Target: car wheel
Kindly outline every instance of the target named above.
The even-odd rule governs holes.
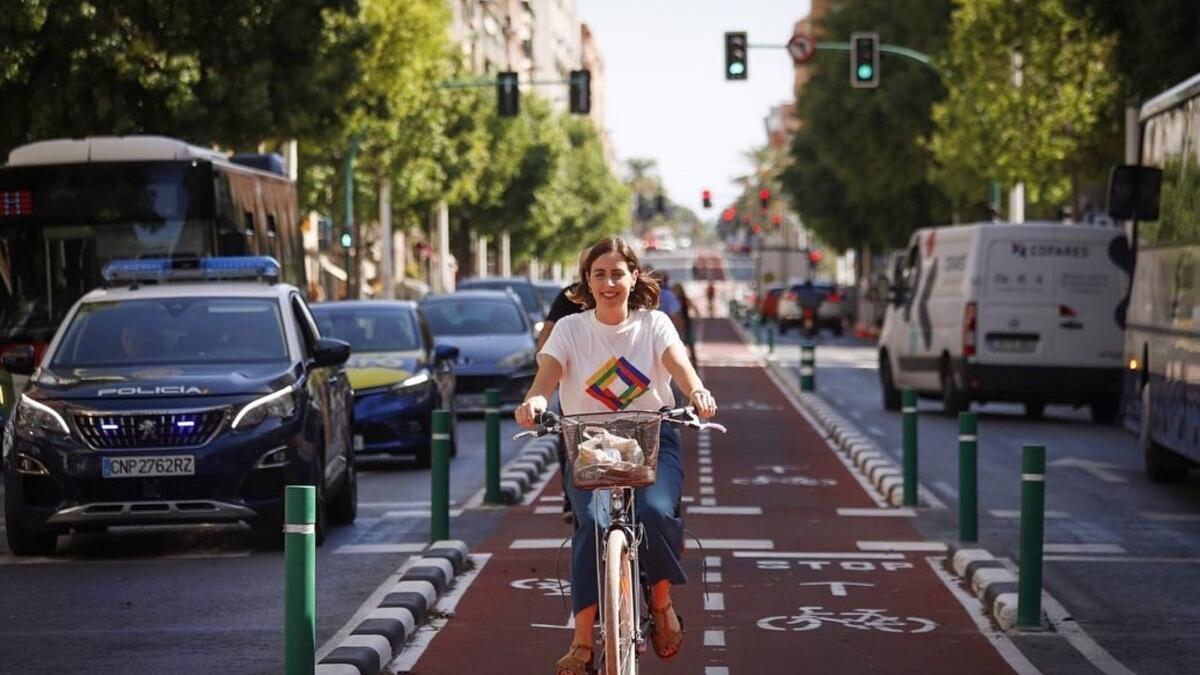
[[[335,498],[330,505],[329,515],[333,523],[340,525],[348,525],[353,523],[357,515],[357,476],[356,459],[354,453],[349,452],[345,481]]]
[[[1141,417],[1139,428],[1139,444],[1142,450],[1146,475],[1151,482],[1168,484],[1181,482],[1186,478],[1190,466],[1188,461],[1152,440],[1150,432],[1150,384],[1142,386]]]
[[[6,537],[9,548],[14,556],[47,556],[53,554],[56,548],[58,536],[54,531],[42,532],[30,529],[18,518],[8,517],[17,510],[10,506],[7,496],[10,492],[6,490]]]
[[[1025,417],[1032,419],[1041,419],[1044,415],[1046,402],[1040,401],[1026,401],[1024,404],[1024,411]]]
[[[947,416],[956,417],[959,413],[968,409],[970,404],[965,395],[958,389],[951,365],[948,360],[943,360],[940,370],[940,375],[942,395],[943,411]]]
[[[891,370],[889,358],[886,353],[881,353],[879,367],[880,379],[884,411],[899,411],[901,407],[901,395],[899,390],[895,386]]]

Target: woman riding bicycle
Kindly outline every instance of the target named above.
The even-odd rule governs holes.
[[[581,283],[572,299],[587,310],[558,322],[538,357],[538,372],[523,404],[516,410],[516,422],[527,428],[535,425],[557,385],[565,415],[629,410],[656,411],[674,404],[671,383],[673,378],[701,417],[712,417],[716,411],[716,400],[703,386],[669,317],[655,310],[660,292],[655,280],[642,273],[636,253],[620,238],[609,238],[592,245],[580,262]],[[680,651],[683,629],[671,603],[670,587],[688,580],[680,562],[684,527],[678,511],[683,473],[678,432],[666,423],[661,426],[656,484],[636,490],[636,515],[646,534],[639,556],[651,584],[652,645],[660,658],[669,659]],[[593,531],[596,520],[591,493],[567,486],[577,525],[572,544],[571,583],[576,632],[569,652],[556,663],[556,675],[583,675],[590,665],[599,591],[596,578],[596,548]]]

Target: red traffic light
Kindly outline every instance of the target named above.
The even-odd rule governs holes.
[[[723,222],[731,222],[735,219],[736,215],[735,209],[728,208],[723,211],[722,217]]]
[[[704,208],[711,208],[712,204],[711,197],[711,191],[706,189],[702,191],[702,202]]]
[[[772,224],[777,227],[782,224],[782,216],[779,214],[774,214],[771,218]]]
[[[823,260],[823,255],[820,250],[814,250],[809,253],[809,257],[810,263],[814,264],[818,264]]]
[[[770,198],[770,190],[768,189],[764,188],[759,190],[759,196],[760,202],[763,208],[767,208]]]

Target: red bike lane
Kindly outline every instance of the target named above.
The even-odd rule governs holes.
[[[729,434],[684,432],[685,478],[683,494],[688,529],[700,542],[689,540],[684,560],[691,582],[674,590],[673,597],[687,631],[682,654],[664,664],[649,650],[639,664],[644,673],[674,673],[791,675],[797,673],[997,673],[1013,671],[939,575],[937,543],[924,541],[906,518],[880,506],[762,369],[725,321],[707,321],[700,353],[705,366],[704,379],[721,404],[719,420],[729,428]],[[561,497],[556,477],[531,505],[512,508],[489,540],[475,552],[491,554],[455,608],[454,616],[430,641],[409,672],[424,675],[465,672],[548,674],[571,640],[570,612],[557,582],[568,580],[569,543],[558,549],[570,532],[559,516]]]

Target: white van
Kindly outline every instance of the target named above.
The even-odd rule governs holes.
[[[900,409],[900,388],[911,388],[926,396],[941,396],[947,415],[967,409],[972,401],[1014,401],[1024,403],[1027,416],[1040,417],[1047,403],[1089,405],[1095,422],[1110,423],[1118,413],[1123,360],[1123,331],[1118,312],[1129,287],[1129,279],[1113,259],[1128,251],[1125,235],[1120,230],[1082,225],[1032,222],[1023,224],[987,223],[921,229],[914,233],[905,254],[896,259],[889,281],[889,301],[879,342],[879,370],[885,410]]]

